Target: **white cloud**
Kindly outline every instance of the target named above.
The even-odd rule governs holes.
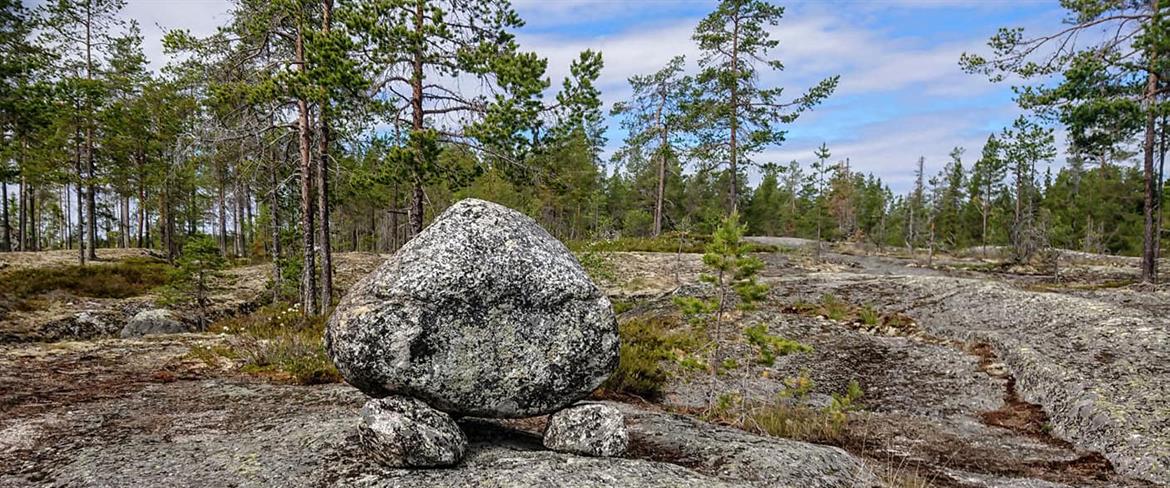
[[[136,19],[140,24],[144,39],[144,51],[153,69],[157,70],[166,64],[167,59],[162,50],[162,38],[168,30],[185,29],[197,36],[206,36],[214,33],[219,26],[229,20],[230,0],[129,0],[121,16],[126,19]]]

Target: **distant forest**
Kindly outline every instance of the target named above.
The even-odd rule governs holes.
[[[165,35],[166,66],[151,70],[138,23],[122,20],[123,0],[52,0],[34,9],[17,0],[0,0],[0,182],[3,190],[0,250],[75,249],[82,265],[104,247],[148,247],[174,261],[192,236],[212,236],[225,256],[273,262],[274,280],[291,283],[308,313],[332,302],[332,251],[393,251],[453,202],[466,197],[489,199],[526,212],[561,240],[655,237],[667,232],[710,233],[726,215],[738,215],[751,233],[853,241],[872,245],[953,249],[982,245],[1010,246],[1021,260],[1050,247],[1144,256],[1143,279],[1155,280],[1163,211],[1163,165],[1168,146],[1167,73],[1170,45],[1157,2],[1076,1],[1068,22],[1037,38],[1006,28],[989,41],[991,56],[964,55],[960,68],[996,81],[1012,80],[1026,116],[989,136],[983,148],[955,148],[941,173],[925,174],[923,160],[880,163],[917,169],[914,186],[897,195],[877,176],[854,171],[850,161],[866,154],[835,155],[831,141],[803,161],[762,161],[764,150],[783,144],[787,127],[833,94],[839,78],[831,76],[799,92],[765,84],[768,72],[782,70],[770,30],[782,27],[783,7],[757,0],[723,0],[693,30],[699,59],[676,58],[630,79],[631,97],[606,108],[595,84],[604,65],[601,52],[580,52],[563,80],[549,80],[547,60],[518,46],[513,34],[524,22],[505,0],[236,0],[227,23],[207,38],[176,30]],[[617,151],[603,159],[607,113],[628,134]],[[1067,41],[1086,29],[1111,33],[1094,45]],[[1056,161],[1056,128],[1068,133],[1067,161]]]

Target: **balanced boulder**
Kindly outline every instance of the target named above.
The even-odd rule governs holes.
[[[623,455],[628,447],[629,437],[623,414],[615,408],[601,404],[585,404],[567,408],[551,415],[543,439],[544,446],[555,451],[598,457],[610,457]]]
[[[420,399],[434,408],[457,415],[503,418],[526,417],[552,413],[584,397],[601,384],[617,365],[619,344],[617,324],[609,301],[590,279],[569,250],[528,217],[500,205],[468,198],[452,206],[378,269],[355,285],[337,307],[326,331],[326,345],[332,359],[348,382],[371,396],[404,395]]]
[[[362,423],[358,429],[361,443],[374,459],[391,468],[406,468],[441,467],[456,465],[466,453],[467,440],[463,432],[448,414],[434,410],[419,400],[407,397],[392,396],[368,401],[361,411]]]

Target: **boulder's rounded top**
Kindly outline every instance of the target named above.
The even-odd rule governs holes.
[[[527,303],[542,304],[563,300],[567,297],[583,298],[601,295],[600,291],[585,275],[583,270],[568,249],[528,216],[498,204],[476,199],[464,199],[451,206],[418,235],[403,246],[375,275],[394,277],[374,283],[372,289],[379,297],[405,296],[424,301],[479,301],[492,302],[520,300]]]

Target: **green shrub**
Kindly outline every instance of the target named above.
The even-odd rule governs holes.
[[[161,302],[166,305],[194,309],[197,313],[197,319],[202,326],[209,315],[208,308],[211,303],[212,281],[219,276],[219,271],[225,268],[227,263],[214,239],[209,236],[195,236],[187,240],[183,247],[183,251],[177,262],[177,266],[170,271]]]
[[[791,398],[800,401],[804,400],[815,386],[815,382],[810,377],[807,370],[802,370],[798,376],[784,379],[785,389],[780,392],[779,396],[782,398]]]
[[[587,246],[582,250],[576,252],[576,256],[582,267],[593,281],[605,281],[612,282],[616,280],[616,276],[613,263],[607,256],[596,251]]]
[[[630,310],[634,308],[636,304],[636,302],[632,300],[628,300],[614,299],[611,303],[613,311],[616,315],[619,315]]]
[[[662,361],[674,361],[685,367],[697,366],[701,369],[703,364],[690,355],[702,347],[703,341],[692,329],[681,327],[674,318],[654,317],[639,317],[620,324],[619,329],[621,340],[619,366],[602,386],[602,394],[628,394],[652,400],[659,399],[669,375],[662,365]]]
[[[801,343],[767,333],[766,324],[760,323],[745,329],[745,334],[749,343],[755,347],[759,354],[757,362],[764,365],[770,366],[774,365],[776,357],[799,352],[812,352],[811,347]]]

